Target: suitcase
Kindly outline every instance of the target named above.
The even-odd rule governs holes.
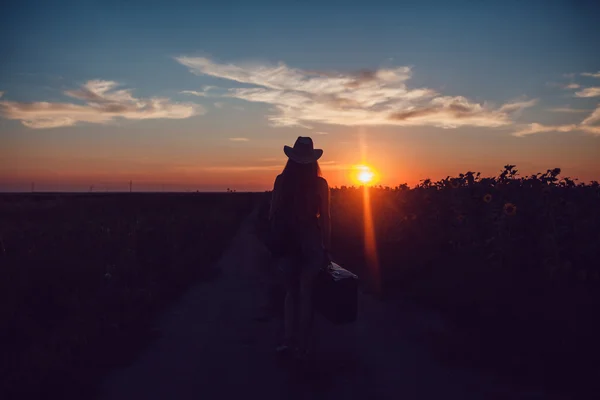
[[[317,278],[313,294],[315,309],[327,319],[334,324],[346,324],[354,322],[357,317],[358,287],[358,276],[347,270],[332,261],[326,268],[322,269]]]

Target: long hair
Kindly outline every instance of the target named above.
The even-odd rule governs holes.
[[[317,187],[318,179],[321,175],[321,171],[317,161],[307,164],[301,164],[289,159],[281,175],[281,183],[280,206],[295,217],[300,217],[309,216],[313,213],[318,212],[318,191]]]

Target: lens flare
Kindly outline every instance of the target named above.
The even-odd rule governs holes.
[[[367,155],[366,132],[364,128],[360,128],[359,132],[359,147],[361,154],[361,160],[362,164],[354,166],[352,170],[352,181],[363,186],[363,218],[364,240],[364,254],[365,256],[367,285],[379,295],[381,292],[381,280],[375,230],[370,192],[371,192],[371,186],[375,184],[379,181],[379,177],[376,171],[364,162],[368,159]]]
[[[370,195],[372,188],[365,186],[363,188],[363,213],[364,235],[364,245],[365,259],[368,269],[369,276],[367,278],[372,289],[379,294],[381,293],[381,281],[378,256],[374,221],[372,211],[372,207]]]

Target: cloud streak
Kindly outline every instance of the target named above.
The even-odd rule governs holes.
[[[248,101],[268,104],[273,107],[268,119],[273,126],[299,126],[309,128],[315,123],[350,126],[384,125],[407,126],[432,126],[444,128],[454,128],[463,126],[498,127],[513,124],[512,115],[523,109],[533,106],[537,100],[521,101],[504,104],[499,107],[473,102],[463,96],[445,96],[430,88],[409,88],[406,83],[412,76],[411,67],[402,67],[373,70],[364,70],[354,74],[333,72],[307,71],[293,68],[281,63],[275,65],[257,64],[223,64],[204,57],[190,57],[182,56],[175,59],[193,73],[227,80],[236,84],[250,85],[255,87],[236,87],[228,89],[223,96]]]
[[[189,90],[185,90],[178,92],[181,94],[192,95],[200,97],[208,97],[209,95],[209,91],[215,87],[211,86],[204,86],[202,90],[203,91]]]
[[[231,141],[236,142],[247,142],[251,139],[243,137],[242,137],[233,137],[228,139]]]
[[[586,72],[580,74],[583,76],[596,78],[600,78],[600,71],[599,71],[595,73],[588,73]]]
[[[238,173],[264,171],[281,171],[285,164],[286,160],[281,160],[281,164],[261,165],[246,165],[216,166],[202,167],[195,169],[197,170],[209,172]],[[334,161],[322,161],[320,164],[322,170],[350,170],[354,168],[354,166],[347,164],[338,164]],[[273,161],[275,160],[267,159]]]
[[[555,108],[552,108],[548,110],[552,112],[569,113],[580,113],[587,112],[590,110],[580,109],[576,109],[568,107],[559,107]]]
[[[282,169],[282,165],[249,165],[247,166],[214,166],[198,168],[196,170],[211,172],[234,173],[240,173],[256,171],[274,171]]]
[[[600,126],[590,126],[573,124],[569,125],[555,125],[549,126],[536,123],[533,123],[518,131],[513,134],[514,136],[521,137],[529,135],[538,133],[553,132],[567,132],[580,131],[591,134],[596,136],[600,135]]]
[[[134,97],[131,89],[117,89],[119,85],[115,81],[92,80],[75,90],[67,90],[64,94],[83,103],[84,104],[52,102],[28,102],[0,101],[0,113],[5,119],[18,120],[24,125],[31,128],[40,129],[73,126],[82,122],[86,123],[105,124],[119,118],[134,120],[157,119],[182,119],[205,113],[203,106],[192,103],[177,103],[161,97],[139,98]]]
[[[512,134],[515,136],[520,137],[539,133],[552,132],[568,132],[579,131],[593,135],[600,136],[600,126],[594,124],[600,121],[600,105],[598,105],[596,109],[587,117],[578,124],[554,125],[545,125],[537,123],[528,124]]]
[[[512,135],[521,137],[539,133],[552,132],[573,132],[577,131],[591,134],[596,136],[600,136],[600,127],[597,122],[600,122],[600,104],[585,118],[580,123],[557,125],[546,125],[537,123],[533,123],[523,126]],[[580,84],[572,83],[562,87],[565,89],[582,89],[574,93],[574,97],[585,98],[600,97],[600,87],[591,87],[581,88]],[[585,112],[588,110],[575,109],[568,107],[551,108],[549,111],[565,113],[580,113]],[[600,71],[596,73],[580,73],[581,76],[600,78]],[[564,75],[571,79],[576,75],[572,74]]]
[[[600,105],[597,106],[597,107],[587,118],[583,120],[581,124],[584,125],[591,125],[595,123],[600,121]]]
[[[585,98],[596,97],[600,96],[600,87],[587,87],[575,93],[575,96],[578,97]]]

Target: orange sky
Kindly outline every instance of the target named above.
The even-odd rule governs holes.
[[[284,144],[292,145],[297,134],[306,134],[302,131],[275,134],[245,142],[233,142],[225,138],[206,143],[182,132],[176,140],[171,140],[174,134],[158,132],[153,134],[152,140],[162,142],[160,146],[144,147],[145,134],[134,132],[125,135],[118,129],[103,128],[106,132],[89,132],[78,138],[71,132],[54,132],[50,135],[36,131],[21,133],[8,146],[0,149],[0,184],[4,190],[30,191],[32,181],[38,190],[88,191],[92,185],[96,191],[128,190],[131,179],[136,190],[224,190],[229,187],[241,191],[270,189],[275,176],[280,172],[286,161],[282,148]],[[413,128],[403,130],[368,128],[340,128],[327,135],[314,135],[315,146],[324,149],[321,167],[331,186],[352,185],[353,165],[364,163],[376,169],[379,184],[394,186],[405,182],[412,185],[428,177],[437,179],[471,170],[488,175],[497,174],[506,163],[516,164],[522,173],[533,173],[556,167],[562,168],[565,175],[587,181],[600,178],[600,163],[596,156],[599,152],[597,137],[581,136],[573,139],[561,134],[515,138],[498,132],[482,134],[474,130],[436,132]]]
[[[317,147],[323,148],[322,171],[332,186],[353,184],[349,176],[353,164],[372,164],[382,185],[416,184],[427,177],[435,180],[471,170],[489,176],[498,174],[506,164],[515,164],[523,175],[558,167],[568,176],[585,181],[600,180],[600,33],[597,2],[558,2],[540,12],[539,5],[527,2],[415,2],[409,6],[396,0],[377,7],[369,1],[343,5],[253,1],[213,2],[209,8],[199,2],[169,2],[152,8],[140,0],[129,0],[126,7],[114,7],[104,2],[71,3],[67,11],[50,2],[14,2],[3,10],[5,34],[0,42],[0,54],[7,55],[7,62],[0,62],[0,191],[29,191],[34,181],[36,190],[90,191],[127,190],[132,180],[135,190],[267,190],[284,164],[283,144],[292,145],[298,136],[312,136]]]

